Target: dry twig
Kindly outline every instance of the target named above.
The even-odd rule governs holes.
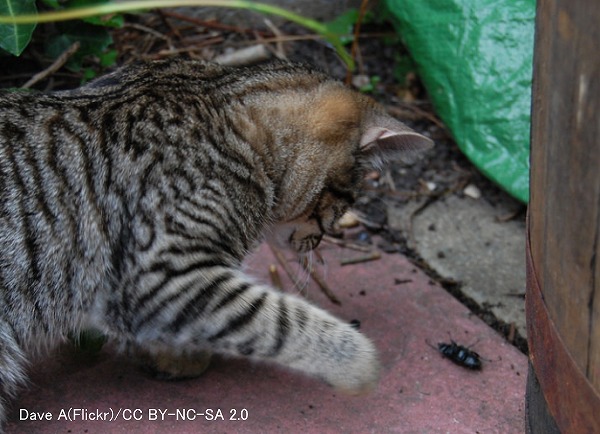
[[[341,266],[357,264],[379,259],[382,257],[381,256],[380,252],[376,251],[368,255],[363,256],[354,258],[350,258],[341,260],[340,263]]]
[[[201,43],[196,44],[192,46],[188,46],[179,48],[163,49],[154,54],[145,55],[145,58],[153,59],[157,59],[169,56],[172,56],[180,54],[185,53],[190,55],[197,52],[202,52],[206,46],[215,45],[223,42],[222,37],[218,36],[208,39]]]
[[[511,322],[510,324],[509,331],[507,337],[508,342],[509,342],[512,344],[514,344],[514,342],[516,334],[516,327],[514,322]]]
[[[259,44],[236,50],[230,53],[223,54],[214,58],[213,62],[229,66],[238,66],[251,64],[266,60],[270,57],[270,53],[264,45]]]
[[[447,130],[445,124],[433,114],[421,109],[414,104],[406,103],[399,103],[403,107],[399,107],[392,105],[387,105],[386,110],[393,115],[400,117],[406,117],[406,110],[413,112],[421,118],[428,120],[443,130]]]
[[[351,58],[355,59],[358,51],[358,42],[360,31],[361,25],[367,9],[368,4],[368,0],[362,0],[358,18],[356,23],[354,27],[354,35],[353,42],[351,48]],[[346,79],[346,84],[350,85],[352,81],[352,71],[348,68]]]
[[[271,264],[269,268],[269,272],[273,286],[280,290],[283,290],[283,286],[280,275],[279,275],[277,267],[275,264]]]
[[[137,30],[151,35],[166,42],[169,48],[174,48],[171,39],[167,36],[161,33],[156,30],[141,24],[133,23],[125,23],[123,28],[129,28]]]
[[[45,79],[60,69],[68,60],[80,47],[80,43],[77,41],[68,48],[48,67],[42,71],[36,74],[21,87],[25,89],[30,88],[37,83]]]
[[[286,54],[284,45],[281,39],[278,39],[274,46],[277,47],[273,50],[269,45],[267,48],[271,49],[273,53],[278,59],[283,60],[287,60],[287,56]],[[264,21],[266,26],[272,31],[276,38],[280,38],[284,35],[279,28],[274,25],[271,20],[265,18]],[[258,34],[257,33],[257,39],[262,41],[263,37]]]
[[[346,240],[336,238],[328,235],[324,235],[322,240],[339,246],[353,250],[364,252],[372,252],[372,247],[360,245]]]
[[[245,34],[251,34],[253,35],[257,33],[263,36],[270,36],[268,32],[257,31],[253,29],[247,29],[235,26],[223,24],[216,21],[208,21],[197,18],[196,17],[188,16],[175,12],[171,11],[164,11],[164,10],[160,13],[164,16],[177,19],[183,21],[199,26],[207,28],[211,28],[219,30]]]
[[[303,257],[300,262],[304,270],[308,272],[313,280],[319,287],[326,297],[334,304],[341,305],[340,301],[329,287],[323,277],[314,269],[309,266],[307,259]]]
[[[273,245],[269,244],[269,246],[273,254],[292,282],[295,288],[301,288],[301,284],[296,277],[296,275],[289,265],[286,258],[280,250]]]
[[[327,296],[332,303],[341,305],[341,301],[336,297],[325,281],[315,270],[310,268],[306,259],[307,258],[301,258],[300,262],[305,271],[307,271],[311,277],[319,287],[323,293]],[[279,263],[286,272],[296,288],[300,288],[301,284],[297,279],[294,272],[290,267],[285,257],[281,251],[273,245],[269,244],[272,252]]]

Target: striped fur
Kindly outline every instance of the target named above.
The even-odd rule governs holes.
[[[25,379],[26,355],[43,347],[49,347],[89,323],[114,338],[127,343],[167,375],[184,376],[205,369],[211,352],[271,361],[318,377],[337,387],[357,392],[372,386],[378,377],[377,353],[370,341],[350,326],[303,300],[256,283],[239,269],[241,260],[264,234],[301,252],[315,248],[324,232],[334,232],[336,221],[352,202],[368,161],[393,152],[409,153],[430,147],[430,142],[384,114],[373,102],[306,66],[284,63],[249,68],[231,69],[192,61],[174,60],[129,66],[79,89],[53,93],[0,93],[0,364],[0,422],[5,416],[6,403]],[[178,360],[192,360],[193,368],[178,366]]]

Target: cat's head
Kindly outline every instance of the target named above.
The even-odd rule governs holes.
[[[328,81],[320,85],[317,90],[303,97],[293,96],[289,98],[296,108],[291,115],[295,119],[288,122],[291,136],[298,135],[302,139],[296,139],[289,156],[287,172],[280,185],[279,223],[275,225],[272,236],[278,245],[286,244],[297,252],[306,252],[317,247],[323,235],[338,233],[337,221],[354,202],[366,172],[374,167],[379,169],[387,160],[398,159],[408,163],[412,162],[423,152],[433,146],[433,142],[387,114],[382,107],[369,98],[334,81]]]

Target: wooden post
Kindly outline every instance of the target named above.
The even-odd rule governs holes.
[[[529,220],[527,314],[531,365],[528,393],[528,431],[533,432],[547,432],[536,408],[538,402],[547,403],[547,416],[551,417],[561,432],[577,433],[600,432],[600,2],[596,0],[539,0],[537,8],[532,117],[531,176]]]

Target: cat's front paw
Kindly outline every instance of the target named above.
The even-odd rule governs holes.
[[[331,385],[338,390],[344,393],[354,395],[362,394],[372,391],[376,386],[378,382],[380,373],[380,364],[378,358],[376,349],[369,339],[349,327],[332,345],[329,352],[331,358],[326,370],[324,378]]]

